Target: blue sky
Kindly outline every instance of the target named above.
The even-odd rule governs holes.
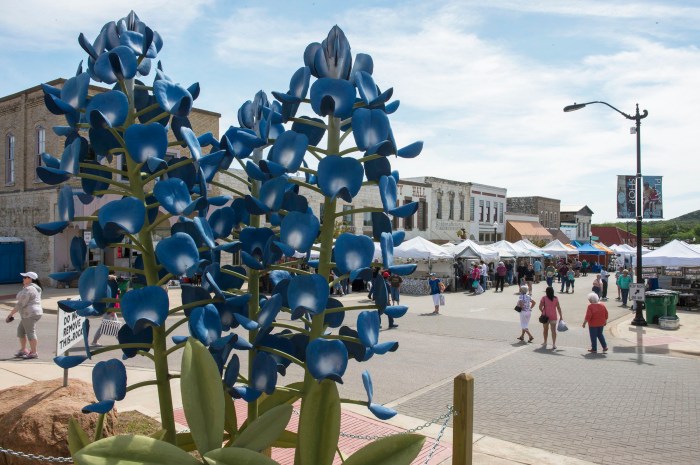
[[[0,19],[1,96],[59,77],[70,77],[85,54],[76,42],[81,31],[92,41],[104,23],[122,17],[132,9],[164,38],[165,44],[160,56],[167,74],[185,85],[198,81],[203,91],[195,106],[222,113],[221,132],[236,122],[236,109],[258,91],[286,91],[292,73],[303,64],[303,50],[309,42],[322,41],[335,23],[345,31],[354,52],[370,53],[375,61],[374,79],[383,90],[391,86],[402,105],[391,121],[400,147],[420,139],[426,143],[422,155],[416,159],[391,161],[404,177],[427,175],[506,187],[510,196],[539,195],[561,199],[562,204],[587,204],[594,212],[593,222],[615,221],[616,174],[635,174],[635,138],[628,129],[634,124],[601,104],[572,113],[561,112],[568,103],[603,100],[630,114],[637,103],[650,114],[642,123],[642,174],[663,176],[664,214],[669,219],[700,208],[696,135],[700,117],[700,3],[687,1],[504,0],[478,1],[270,1],[174,0],[109,2],[101,0],[48,2],[25,0],[5,9]]]

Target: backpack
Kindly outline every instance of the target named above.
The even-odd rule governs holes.
[[[567,274],[567,278],[569,281],[573,281],[575,277],[575,272],[571,270],[569,270]]]

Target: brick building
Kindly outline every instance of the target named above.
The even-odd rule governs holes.
[[[507,200],[507,210],[512,213],[519,213],[537,216],[540,224],[545,228],[550,229],[559,228],[560,222],[560,200],[537,196],[529,196],[527,197],[509,197]]]
[[[41,163],[41,153],[46,152],[59,158],[63,151],[64,138],[54,134],[52,127],[65,125],[65,118],[51,114],[44,105],[44,95],[39,85],[7,96],[0,98],[0,135],[3,141],[2,158],[0,165],[0,236],[13,236],[22,238],[25,242],[25,269],[36,271],[44,280],[49,273],[71,267],[68,252],[71,239],[89,230],[89,225],[84,222],[75,223],[60,234],[48,237],[41,234],[34,228],[35,224],[57,221],[57,196],[61,186],[46,185],[36,175],[36,169]],[[218,139],[220,114],[195,108],[189,116],[195,133],[212,132]],[[106,196],[84,206],[76,199],[76,216],[92,213],[111,198]],[[108,256],[102,258],[98,252],[91,252],[90,261],[114,264],[113,251],[108,251]],[[175,157],[186,155],[187,149],[178,147],[169,148],[168,155]],[[66,80],[57,79],[47,83],[60,88]],[[93,95],[106,89],[91,85],[89,93]],[[80,181],[75,179],[70,182],[76,190],[80,190]],[[114,158],[115,167],[122,163],[122,155]]]

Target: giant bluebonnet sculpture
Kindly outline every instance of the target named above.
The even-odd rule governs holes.
[[[71,449],[77,463],[96,463],[107,458],[147,462],[146,449],[178,463],[200,463],[181,450],[197,449],[210,463],[274,463],[258,452],[282,443],[296,447],[296,463],[317,465],[333,463],[340,427],[340,396],[338,390],[350,358],[360,362],[398,349],[398,342],[379,342],[379,313],[402,317],[407,307],[389,305],[386,284],[380,277],[375,283],[375,304],[347,307],[330,296],[328,277],[333,270],[338,279],[372,278],[372,266],[382,266],[401,276],[413,273],[415,265],[394,265],[392,248],[401,242],[404,234],[392,231],[390,217],[408,217],[416,212],[418,204],[397,205],[398,172],[391,170],[390,155],[409,158],[419,155],[422,142],[398,148],[387,116],[398,109],[398,101],[390,102],[392,88],[382,92],[372,78],[372,57],[359,53],[353,61],[348,41],[340,28],[334,26],[323,43],[311,43],[304,53],[304,65],[293,74],[287,92],[273,92],[274,102],[262,91],[238,110],[239,127],[230,127],[218,141],[212,134],[195,135],[188,117],[199,92],[198,83],[185,88],[171,79],[158,62],[152,86],[144,83],[163,44],[161,38],[134,14],[105,25],[93,43],[81,34],[78,41],[88,55],[86,72],[82,68],[59,89],[43,85],[47,109],[66,118],[67,124],[54,130],[67,138],[61,160],[45,154],[37,175],[52,186],[80,177],[81,192],[66,183],[59,193],[59,221],[36,226],[46,235],[59,234],[72,221],[91,221],[94,248],[132,247],[141,257],[132,269],[111,269],[135,273],[143,287],[125,292],[119,304],[125,324],[118,334],[119,345],[91,352],[88,345],[89,323],[84,329],[86,356],[56,357],[61,367],[77,366],[95,353],[121,349],[124,358],[146,355],[154,362],[163,430],[159,438],[109,438],[91,443],[73,423]],[[50,275],[61,282],[79,278],[80,300],[61,301],[60,308],[87,316],[99,315],[112,308],[116,294],[105,265],[85,268],[85,243],[73,240],[70,256],[76,270]],[[334,238],[335,224],[338,198],[350,204],[364,186],[379,189],[382,206],[350,210],[372,213],[374,239],[381,244],[382,264],[373,264],[374,245],[371,237],[344,233]],[[116,359],[96,364],[93,378],[98,402],[85,407],[85,412],[106,413],[136,385],[128,386],[123,362]],[[408,464],[421,448],[422,437],[412,435],[386,438],[360,451],[346,463],[371,464],[389,455]],[[168,355],[184,349],[181,373],[182,400],[191,433],[175,434]],[[160,287],[172,278],[202,274],[202,286],[183,285],[181,307],[170,308],[168,294]],[[89,217],[75,217],[73,196],[85,203],[107,194],[118,196]],[[373,402],[373,386],[369,371],[362,374],[370,411],[383,420],[396,412]],[[291,414],[291,402],[301,399],[299,430],[280,439]],[[154,247],[152,233],[160,223],[177,216],[170,235]],[[320,192],[324,198],[321,219],[312,212],[304,191]],[[166,162],[166,149],[176,143],[187,147],[191,156]],[[277,386],[292,364],[301,368],[304,381]],[[233,401],[248,403],[248,420],[239,431]],[[248,189],[245,193],[214,179],[218,174],[234,177]],[[239,254],[244,266],[221,265],[220,254]],[[114,86],[90,97],[90,80]],[[191,337],[171,337],[174,328],[186,322]],[[126,171],[110,166],[114,155],[126,158]],[[266,275],[273,285],[272,293],[262,293],[259,280]],[[235,197],[209,195],[211,185],[232,192]],[[236,352],[248,351],[249,363],[245,371]],[[228,168],[235,162],[246,171],[241,177]],[[314,116],[296,116],[309,103]],[[353,318],[356,330],[342,323]],[[319,253],[318,260],[309,260],[313,249]]]

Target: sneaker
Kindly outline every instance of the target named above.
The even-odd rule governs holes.
[[[34,359],[38,358],[38,354],[35,352],[30,352],[23,356],[24,359]]]
[[[25,350],[20,350],[14,354],[14,357],[19,358],[24,358],[27,354],[28,356],[29,352]]]
[[[608,348],[606,346],[604,349],[603,347],[603,352],[606,353],[608,352]]]
[[[588,352],[591,353],[597,353],[597,350],[592,349],[588,349]]]

